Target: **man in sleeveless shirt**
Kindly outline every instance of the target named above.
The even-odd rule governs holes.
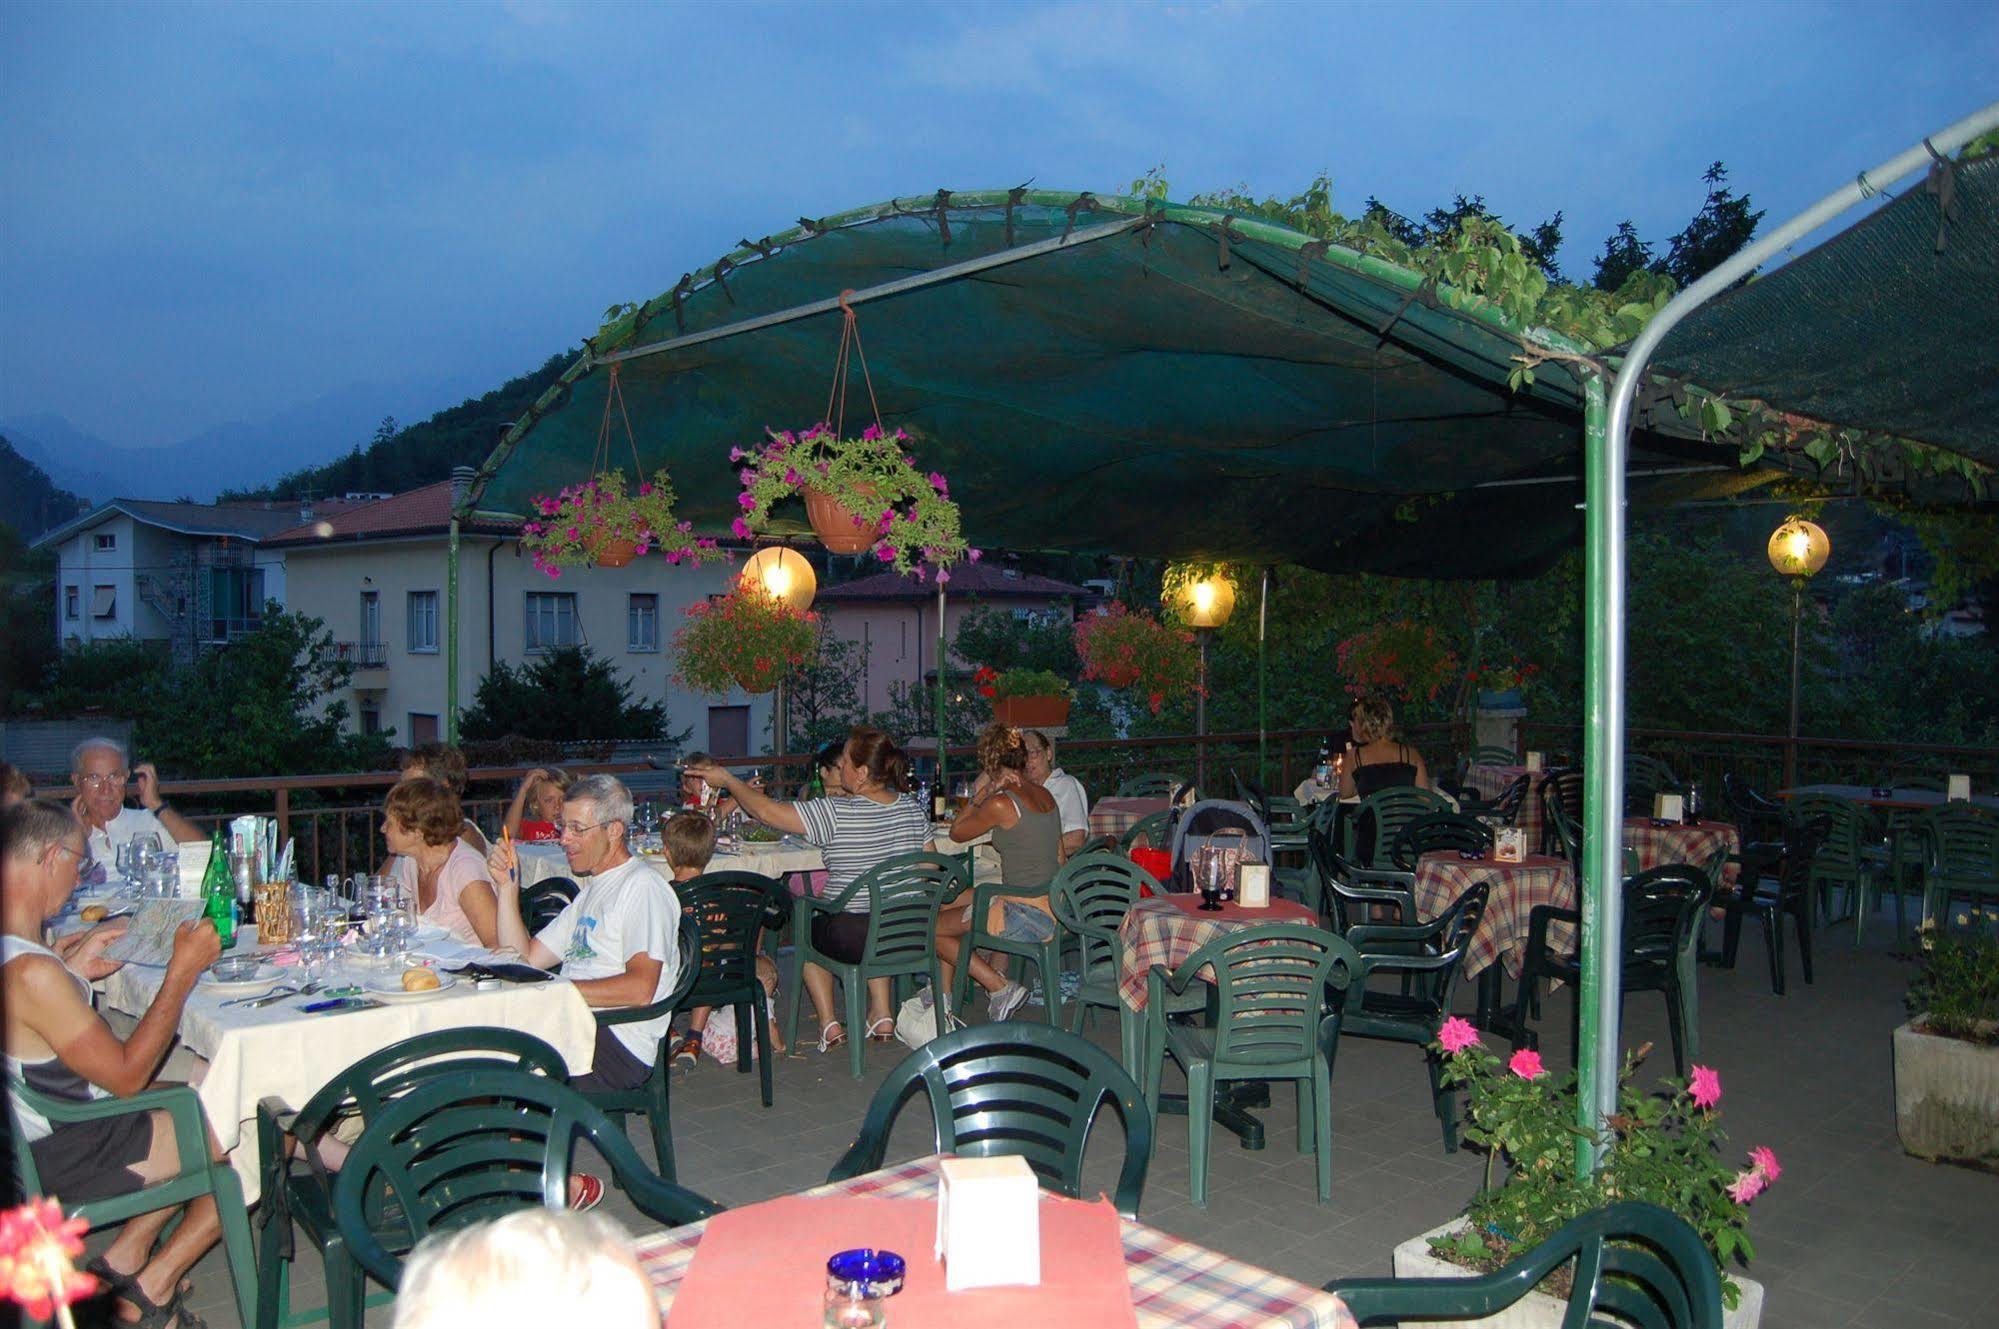
[[[203,970],[220,952],[216,934],[204,920],[182,925],[159,993],[129,1038],[121,1040],[92,1008],[90,982],[119,968],[101,953],[124,929],[116,922],[44,945],[45,924],[60,913],[77,883],[78,866],[87,856],[85,828],[71,808],[47,800],[31,800],[0,812],[0,983],[4,986],[6,1059],[10,1080],[28,1083],[45,1096],[83,1101],[132,1096],[150,1087],[175,1035],[183,1006]],[[71,1204],[123,1193],[179,1173],[174,1127],[164,1112],[133,1113],[104,1120],[53,1125],[16,1099],[14,1124],[29,1139],[44,1192]],[[181,1277],[220,1235],[213,1197],[194,1200],[173,1234],[154,1248],[162,1230],[177,1211],[171,1208],[133,1218],[91,1268],[127,1306],[151,1323],[172,1324],[185,1294]]]

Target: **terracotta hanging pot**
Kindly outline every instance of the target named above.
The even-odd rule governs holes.
[[[1072,700],[1062,696],[1012,696],[993,699],[994,718],[996,722],[1020,728],[1049,728],[1067,726]]]
[[[874,523],[855,516],[831,497],[817,490],[807,489],[804,494],[809,521],[824,547],[831,553],[850,554],[863,552],[875,544],[878,538]],[[868,489],[856,489],[862,497],[874,497],[874,492]]]
[[[753,667],[732,671],[735,681],[744,692],[755,695],[774,690],[782,676],[781,671],[775,669],[759,670]]]
[[[592,558],[597,565],[608,568],[621,568],[630,564],[637,555],[637,543],[631,540],[608,538],[599,542],[593,551]]]

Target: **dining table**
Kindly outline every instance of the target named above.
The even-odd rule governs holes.
[[[1414,898],[1419,918],[1426,922],[1446,912],[1472,884],[1486,882],[1490,891],[1484,915],[1466,946],[1459,976],[1477,981],[1477,1023],[1488,1029],[1496,1025],[1502,1003],[1502,976],[1518,978],[1529,940],[1532,910],[1543,905],[1574,911],[1579,907],[1575,869],[1565,858],[1531,853],[1518,862],[1503,862],[1488,854],[1466,860],[1460,852],[1444,851],[1423,855],[1414,866]],[[1548,944],[1565,954],[1577,945],[1577,928],[1568,922],[1554,922],[1548,930]]]
[[[1528,786],[1510,823],[1522,830],[1524,842],[1530,849],[1538,850],[1542,847],[1545,830],[1545,814],[1539,796],[1539,782],[1548,773],[1544,770],[1530,770],[1524,765],[1477,763],[1466,767],[1465,785],[1487,803],[1495,801],[1522,776],[1528,777]]]
[[[1836,784],[1814,784],[1777,790],[1776,797],[1788,799],[1809,795],[1822,795],[1840,798],[1868,807],[1900,811],[1927,811],[1951,801],[1943,791],[1897,787],[1876,787]],[[1999,811],[1999,797],[1974,794],[1967,801],[1976,806]]]
[[[1044,1286],[991,1288],[946,1292],[931,1236],[935,1229],[940,1158],[931,1155],[771,1201],[740,1207],[701,1222],[638,1236],[634,1251],[671,1329],[732,1329],[743,1324],[813,1324],[820,1313],[825,1258],[842,1249],[883,1246],[891,1239],[910,1266],[904,1290],[886,1299],[886,1320],[896,1329],[973,1329],[990,1324],[1127,1324],[1139,1329],[1350,1329],[1356,1322],[1340,1297],[1116,1214],[1105,1201],[1083,1202],[1040,1192],[1038,1218]],[[1078,1234],[1070,1250],[1063,1237]]]
[[[1709,820],[1690,822],[1667,822],[1638,815],[1624,819],[1624,847],[1640,872],[1667,864],[1688,864],[1704,870],[1720,865],[1714,878],[1716,890],[1734,890],[1739,871],[1742,840],[1738,828],[1731,823]]]
[[[1090,809],[1088,819],[1089,835],[1093,837],[1107,835],[1120,839],[1144,818],[1153,814],[1169,811],[1173,805],[1171,799],[1166,797],[1113,797],[1100,798]]]

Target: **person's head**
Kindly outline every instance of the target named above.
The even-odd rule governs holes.
[[[840,774],[845,745],[844,741],[836,740],[826,744],[819,749],[814,758],[815,766],[827,795],[832,796],[846,792]]]
[[[401,759],[400,769],[403,776],[423,775],[445,784],[456,795],[462,798],[468,785],[468,766],[462,751],[455,746],[438,743],[427,743],[408,750]]]
[[[86,856],[85,831],[68,805],[53,800],[29,799],[0,811],[0,875],[8,908],[31,907],[36,916],[45,920],[60,913],[77,882],[79,867]]]
[[[611,775],[592,775],[576,780],[567,793],[559,823],[560,841],[573,869],[587,873],[619,864],[626,856],[625,841],[634,813],[632,795],[624,783]]]
[[[532,819],[553,823],[560,820],[562,805],[576,778],[571,773],[560,767],[549,769],[546,778],[538,782],[530,797],[526,813]]]
[[[1024,771],[1027,764],[1027,747],[1020,728],[993,722],[981,732],[976,745],[976,755],[980,770],[990,777],[1008,770]]]
[[[1351,710],[1351,732],[1356,743],[1363,745],[1393,738],[1395,730],[1395,714],[1390,701],[1377,696],[1367,696],[1355,700]]]
[[[850,730],[844,745],[839,773],[842,786],[849,793],[863,793],[876,787],[894,792],[908,792],[911,788],[908,758],[884,730],[870,726],[855,726]]]
[[[33,797],[33,786],[26,774],[8,762],[0,761],[0,808],[10,807]]]
[[[72,753],[72,778],[91,820],[101,824],[115,818],[122,807],[130,775],[129,761],[124,745],[109,737],[92,737],[77,744]]]
[[[576,1320],[600,1329],[658,1329],[660,1320],[655,1293],[633,1255],[629,1239],[612,1221],[597,1213],[530,1208],[491,1221],[431,1235],[417,1245],[404,1266],[394,1310],[393,1329],[452,1329],[465,1324],[555,1324]]]
[[[1021,732],[1026,748],[1025,775],[1035,783],[1045,783],[1055,768],[1055,744],[1053,739],[1039,730],[1028,729]]]
[[[662,837],[666,856],[677,879],[685,879],[705,871],[714,853],[716,834],[714,823],[705,814],[694,811],[682,811],[669,818],[665,824]]]
[[[698,804],[703,794],[705,781],[685,769],[692,766],[708,764],[712,760],[706,752],[696,751],[685,755],[681,758],[683,771],[680,777],[679,790],[681,802],[685,804]]]
[[[457,839],[463,823],[463,816],[458,796],[442,782],[428,776],[407,777],[391,788],[385,801],[383,833],[390,854],[413,855],[423,846],[433,848],[447,846]]]

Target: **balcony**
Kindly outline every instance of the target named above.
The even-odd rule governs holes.
[[[337,642],[333,644],[334,659],[353,665],[354,670],[350,685],[358,690],[379,690],[387,687],[387,650],[385,641],[366,642]]]

